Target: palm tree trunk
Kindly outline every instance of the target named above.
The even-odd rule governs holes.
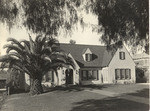
[[[32,77],[31,81],[30,92],[31,95],[35,95],[43,93],[43,88],[41,82],[41,80],[37,79],[33,79]]]

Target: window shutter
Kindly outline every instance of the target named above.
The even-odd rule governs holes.
[[[120,79],[120,69],[115,69],[115,78],[116,80]]]
[[[125,52],[123,52],[123,59],[125,59]]]
[[[99,74],[97,69],[97,80],[99,80]]]
[[[121,60],[121,52],[119,52],[119,57]]]

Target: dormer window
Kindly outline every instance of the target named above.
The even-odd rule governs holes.
[[[86,54],[85,55],[85,60],[87,61],[91,61],[92,59],[92,54],[88,53]]]
[[[92,57],[93,53],[92,52],[89,48],[85,48],[87,49],[84,49],[82,54],[84,55],[82,55],[84,60],[85,61],[87,62],[92,61],[93,58]]]

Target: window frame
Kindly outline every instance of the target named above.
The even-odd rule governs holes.
[[[120,60],[125,60],[125,52],[121,51],[120,53],[119,51],[119,56]]]
[[[85,56],[85,60],[88,62],[92,60],[92,54],[88,53],[86,53]]]
[[[81,71],[81,80],[99,80],[99,76],[98,76],[98,70],[83,70]],[[93,79],[94,71],[96,71],[96,79]],[[83,73],[85,71],[86,72],[86,79],[83,78],[83,74],[85,74]],[[91,75],[89,75],[91,73]],[[89,72],[91,72],[89,73]]]
[[[115,69],[115,80],[127,80],[131,79],[131,69],[128,68],[126,69]],[[117,74],[117,70],[120,72],[118,73]],[[128,72],[128,77],[127,74],[127,70]],[[120,77],[117,77],[118,76]]]

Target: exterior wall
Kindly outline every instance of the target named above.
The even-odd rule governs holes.
[[[135,64],[133,60],[124,46],[123,47],[123,48],[117,50],[108,67],[108,78],[109,76],[108,81],[108,83],[135,83],[136,79],[135,74]],[[131,69],[131,79],[121,80],[115,80],[115,69],[119,69],[117,68],[122,69]],[[125,52],[125,60],[121,60],[119,56],[119,52],[121,51]]]
[[[82,68],[82,70],[81,68],[79,72],[80,74],[80,78],[79,76],[80,82],[82,85],[96,84],[101,84],[102,83],[101,76],[101,70],[102,72],[101,68]],[[81,77],[82,79],[81,74],[83,70],[98,70],[98,80],[82,80]]]
[[[42,84],[48,87],[51,87],[52,84],[54,84],[54,86],[65,85],[66,83],[66,72],[67,68],[63,67],[64,68],[61,68],[57,70],[58,74],[58,78],[55,72],[53,72],[54,77],[53,75],[54,79],[53,77],[54,81],[52,82],[53,81],[43,82]],[[79,69],[72,69],[73,71],[73,85],[79,84]]]
[[[71,67],[69,68],[73,70],[73,85],[79,84],[79,68],[74,69]],[[66,73],[67,67],[66,69],[65,67],[61,69],[60,74],[60,79],[61,77],[60,82],[61,82],[60,85],[66,84]]]
[[[103,69],[102,67],[102,73],[101,77],[102,83],[109,83],[109,76],[108,71],[108,67],[104,67]]]

